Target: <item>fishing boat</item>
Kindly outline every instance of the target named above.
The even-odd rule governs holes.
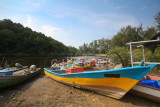
[[[29,66],[31,67],[23,66],[22,66],[18,63],[14,64],[17,66],[13,67],[8,67],[0,70],[0,89],[15,85],[24,81],[28,79],[33,77],[34,76],[38,74],[40,74],[40,68],[36,68],[36,66],[34,65]]]
[[[142,79],[139,83],[134,86],[130,92],[133,94],[138,95],[138,96],[146,98],[160,103],[160,76],[156,75],[149,74],[144,77]]]
[[[88,59],[86,59],[81,60],[83,59],[79,60],[81,61],[75,62],[74,61],[73,68],[85,68],[86,69],[94,67],[96,63],[95,60],[91,59],[93,60],[91,60],[87,58]]]
[[[130,93],[152,100],[160,103],[160,76],[151,74],[148,74],[144,76],[140,82],[139,82],[131,89]],[[130,45],[131,61],[132,68],[135,64],[139,64],[141,62],[135,62],[133,61],[132,46],[137,45],[135,44],[140,44],[141,48],[142,46],[143,52],[143,56],[144,64],[147,65],[151,63],[156,63],[154,64],[160,65],[160,62],[146,62],[145,59],[145,47],[150,49],[152,52],[153,54],[154,52],[156,48],[156,47],[160,46],[160,33],[158,33],[149,40],[147,41],[145,41],[131,42],[127,44]]]
[[[51,68],[54,69],[58,69],[65,70],[67,68],[73,68],[73,63],[71,59],[70,61],[69,58],[67,62],[62,61],[64,62],[58,63],[58,60],[57,59],[53,59],[51,62]],[[46,60],[45,63],[47,60],[46,58]],[[44,63],[44,65],[45,65],[45,64]]]
[[[122,98],[133,86],[137,84],[140,79],[145,75],[153,68],[157,65],[155,64],[151,64],[148,66],[142,66],[143,62],[138,66],[130,67],[117,69],[105,70],[88,71],[84,71],[83,68],[71,68],[64,70],[57,70],[50,68],[44,68],[44,74],[60,82],[79,88],[81,88],[94,91],[101,94],[118,99]]]

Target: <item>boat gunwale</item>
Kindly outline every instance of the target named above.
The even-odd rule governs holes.
[[[152,89],[160,91],[160,88],[151,87],[146,85],[140,84],[139,83],[135,85],[141,86]]]
[[[10,68],[14,70],[2,71],[0,69],[0,75],[1,77],[1,73],[14,72],[21,71],[19,70],[30,69],[27,67],[17,69],[10,67]],[[7,69],[9,68],[4,68]],[[3,69],[2,68],[2,70],[3,70]]]
[[[160,88],[157,88],[145,85],[138,83],[135,85],[141,86],[152,89],[160,91]],[[159,78],[160,78],[160,76],[159,75],[151,74],[146,75],[149,76],[155,76]],[[148,80],[150,79],[145,79]],[[152,78],[151,80],[153,80]],[[158,81],[160,81],[159,79]],[[156,79],[156,81],[157,81],[157,80]]]
[[[90,74],[95,73],[103,73],[108,72],[106,73],[110,72],[123,71],[121,70],[125,71],[123,70],[127,71],[128,70],[132,70],[141,68],[142,69],[147,69],[151,67],[148,66],[133,66],[135,67],[131,67],[116,69],[105,70],[93,71],[88,71],[73,73],[57,73],[53,71],[55,70],[48,70],[48,68],[44,68],[44,70],[46,70],[48,72],[52,72],[54,74],[59,75],[63,75],[61,76],[65,75],[69,75],[82,74],[86,74],[90,73],[88,74],[92,73]],[[61,70],[64,71],[66,70]],[[57,71],[58,71],[58,70],[57,69]]]
[[[0,81],[2,77],[3,78],[11,77],[9,78],[16,77],[26,77],[36,73],[40,71],[39,70],[42,68],[37,68],[35,69],[37,70],[32,73],[27,74],[23,75],[4,75],[0,76],[1,78],[0,77]],[[23,69],[22,68],[22,70],[23,70]]]

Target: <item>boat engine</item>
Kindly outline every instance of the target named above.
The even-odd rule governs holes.
[[[15,63],[15,66],[18,68],[22,68],[23,66],[19,63]]]
[[[36,65],[31,65],[29,71],[35,71],[36,69]]]
[[[56,63],[55,63],[50,67],[54,70],[56,70],[60,69]]]

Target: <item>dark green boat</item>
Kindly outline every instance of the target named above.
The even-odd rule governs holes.
[[[30,78],[31,78],[36,75],[40,74],[40,68],[36,68],[34,71],[30,71],[29,68],[26,68],[18,70],[7,71],[9,72],[7,73],[12,75],[0,75],[0,89],[15,85],[16,84],[20,83]],[[2,71],[4,70],[0,70],[1,74],[2,74]]]

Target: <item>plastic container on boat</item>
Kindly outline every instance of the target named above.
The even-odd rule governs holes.
[[[66,68],[66,73],[73,73],[84,72],[84,69],[82,68],[68,68],[67,70]]]
[[[159,87],[160,89],[160,80],[157,81]]]
[[[95,64],[94,60],[92,63],[91,61],[91,65],[94,66]]]
[[[147,80],[143,81],[139,84],[150,86],[151,87],[160,88],[160,86],[159,86],[157,81],[155,80]]]
[[[79,63],[76,64],[78,65],[83,65],[83,63],[81,62]]]

